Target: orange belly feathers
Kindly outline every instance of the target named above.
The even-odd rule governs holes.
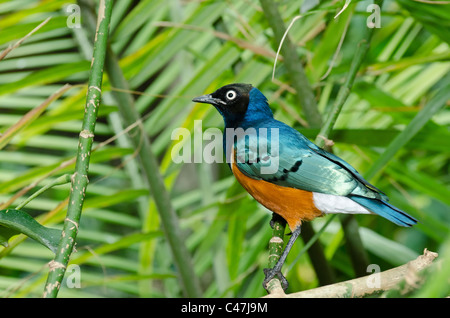
[[[281,216],[288,224],[292,232],[300,225],[302,220],[309,221],[317,217],[322,215],[322,212],[315,207],[313,200],[313,193],[308,191],[292,188],[280,186],[263,180],[255,180],[245,175],[240,171],[235,162],[231,164],[233,174],[240,183],[257,201],[270,210]]]

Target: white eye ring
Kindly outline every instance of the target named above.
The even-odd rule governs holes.
[[[226,93],[226,97],[228,100],[232,100],[236,98],[237,94],[234,90],[230,90]]]

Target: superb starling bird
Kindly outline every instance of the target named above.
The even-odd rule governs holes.
[[[230,140],[224,136],[224,147],[232,173],[244,188],[261,204],[284,219],[288,224],[292,234],[277,264],[271,269],[264,270],[266,275],[263,286],[275,276],[279,277],[285,290],[288,284],[281,272],[282,266],[292,246],[300,233],[302,221],[310,221],[319,216],[330,213],[377,214],[400,226],[408,227],[418,223],[416,219],[388,203],[388,197],[382,192],[363,178],[353,167],[339,157],[320,148],[296,130],[274,118],[266,97],[256,88],[249,84],[238,83],[224,86],[212,93],[194,98],[194,102],[212,104],[223,117],[226,130],[252,131],[252,133],[237,134]]]

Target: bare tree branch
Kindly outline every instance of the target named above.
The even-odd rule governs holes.
[[[397,286],[408,275],[412,272],[416,273],[428,267],[437,258],[438,254],[425,249],[423,255],[401,266],[382,272],[334,284],[328,285],[313,289],[289,294],[285,294],[278,280],[272,280],[268,285],[270,294],[264,297],[273,298],[281,297],[284,298],[330,298],[349,297],[353,298],[366,296],[384,291],[389,290]],[[379,275],[376,279],[373,275]]]

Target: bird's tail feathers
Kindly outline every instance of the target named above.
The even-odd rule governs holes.
[[[360,196],[351,196],[350,198],[370,211],[383,217],[396,224],[400,226],[409,227],[416,224],[418,221],[414,218],[398,208],[382,200],[376,199],[372,199]]]

